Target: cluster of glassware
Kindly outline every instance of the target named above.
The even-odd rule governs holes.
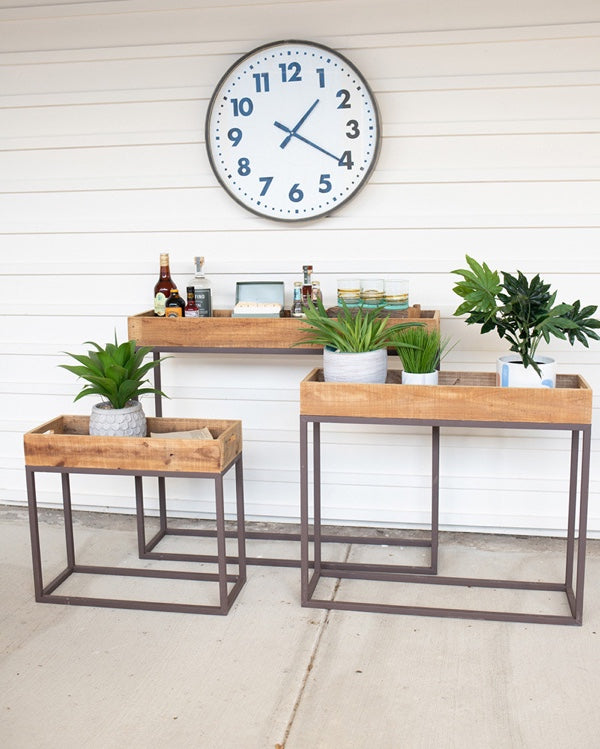
[[[370,307],[385,306],[386,309],[401,310],[408,308],[408,281],[404,279],[371,279],[344,278],[337,281],[337,289],[338,305],[343,301],[348,307],[355,307],[359,306]]]

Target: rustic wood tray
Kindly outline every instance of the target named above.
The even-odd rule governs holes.
[[[303,329],[306,321],[296,318],[231,318],[231,310],[215,310],[212,318],[156,318],[151,310],[128,318],[128,336],[139,345],[173,348],[256,349],[290,349],[305,336]],[[438,310],[423,310],[416,305],[390,319],[390,324],[394,324],[405,318],[421,322],[429,328],[439,330],[440,314]],[[320,351],[321,347],[305,344],[302,348]]]
[[[89,417],[77,415],[61,415],[26,433],[24,437],[25,463],[30,466],[56,466],[113,470],[140,471],[198,472],[219,473],[242,451],[241,421],[185,418],[147,418],[148,434],[198,429],[207,426],[215,439],[211,440],[147,437],[142,438],[93,436],[89,435]]]
[[[300,411],[303,415],[430,420],[567,424],[590,424],[592,414],[592,391],[587,382],[579,375],[557,375],[556,388],[504,388],[496,386],[496,373],[462,372],[440,371],[438,386],[402,385],[400,370],[389,370],[386,384],[353,384],[324,382],[322,369],[313,369],[300,384]]]

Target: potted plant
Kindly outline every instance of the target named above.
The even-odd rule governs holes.
[[[464,301],[453,314],[458,315],[468,313],[467,324],[480,324],[482,334],[495,330],[500,337],[508,341],[513,355],[500,357],[497,366],[498,385],[504,386],[553,387],[555,383],[555,361],[551,358],[537,355],[538,346],[542,340],[549,342],[552,336],[568,341],[572,346],[577,340],[588,348],[588,339],[599,340],[600,336],[596,331],[600,326],[600,321],[592,317],[598,306],[581,306],[579,299],[572,303],[555,303],[557,294],[537,274],[530,280],[520,271],[515,275],[502,271],[502,281],[497,271],[492,271],[485,263],[480,264],[467,254],[468,268],[451,271],[463,278],[453,289]]]
[[[429,385],[438,383],[438,371],[441,360],[451,349],[450,339],[442,336],[438,330],[429,330],[423,327],[413,327],[399,331],[394,341],[394,346],[403,365],[402,378],[402,384],[422,384]]]
[[[305,310],[306,336],[296,344],[309,343],[323,346],[323,368],[325,381],[336,382],[385,383],[387,373],[387,348],[393,345],[395,335],[402,329],[422,324],[413,322],[388,325],[389,315],[382,315],[382,308],[350,308],[342,301],[337,317],[329,317],[321,301],[317,300],[316,304],[309,302]]]
[[[162,360],[151,361],[144,364],[143,359],[152,351],[152,347],[141,347],[136,350],[136,342],[132,340],[119,344],[115,333],[115,342],[103,346],[91,341],[85,342],[95,348],[86,355],[64,352],[80,363],[76,365],[62,364],[58,365],[88,382],[75,397],[75,402],[86,395],[98,395],[105,399],[93,406],[90,418],[89,431],[90,435],[117,436],[146,436],[146,419],[138,396],[149,393],[164,393],[154,388],[145,386],[147,373]]]

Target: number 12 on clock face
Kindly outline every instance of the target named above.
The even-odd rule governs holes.
[[[213,94],[206,119],[206,142],[210,163],[220,183],[234,199],[255,214],[282,221],[301,221],[327,215],[348,201],[367,181],[376,163],[380,141],[379,116],[374,98],[365,80],[352,63],[331,49],[309,42],[278,42],[258,48],[238,60],[226,73]]]

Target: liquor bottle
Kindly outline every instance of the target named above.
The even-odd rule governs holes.
[[[165,304],[165,317],[185,317],[185,302],[179,295],[177,288],[173,288],[170,295]]]
[[[318,301],[322,301],[322,292],[320,286],[320,282],[316,280],[312,282],[312,301],[314,305]]]
[[[293,299],[291,309],[291,317],[306,317],[303,310],[302,299],[302,282],[296,281],[294,284]]]
[[[199,317],[199,310],[195,300],[195,291],[193,286],[188,286],[186,291],[187,295],[187,303],[184,310],[184,317]]]
[[[165,317],[165,307],[166,301],[170,295],[175,285],[170,276],[169,257],[169,253],[161,253],[160,258],[160,274],[158,282],[154,285],[154,316]]]
[[[188,286],[194,287],[195,299],[199,312],[199,317],[208,317],[212,316],[211,284],[204,274],[203,265],[204,267],[204,256],[194,257],[195,273],[188,283]]]
[[[312,299],[312,272],[313,268],[312,265],[303,265],[303,275],[304,275],[302,287],[302,304],[307,307],[308,301]]]

